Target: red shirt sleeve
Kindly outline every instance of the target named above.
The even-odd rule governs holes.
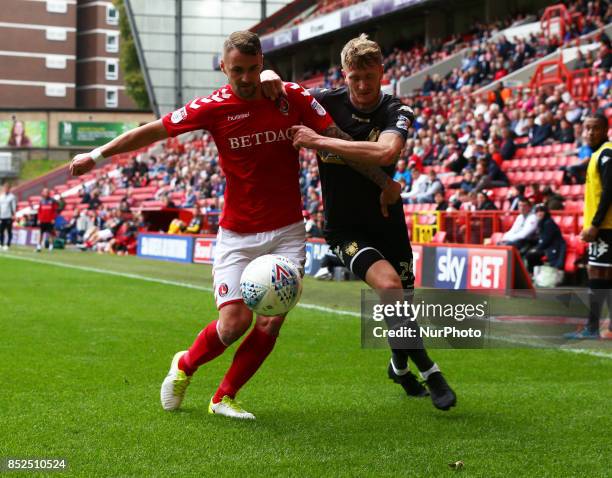
[[[322,105],[306,90],[296,83],[289,82],[284,84],[285,89],[290,103],[298,108],[300,112],[300,117],[303,124],[314,130],[319,134],[333,124],[333,120]]]
[[[228,89],[224,87],[208,96],[196,98],[181,108],[171,113],[166,114],[161,120],[169,136],[173,137],[191,131],[203,129],[210,130],[214,122],[214,111],[217,105],[223,102],[223,100],[228,98]]]

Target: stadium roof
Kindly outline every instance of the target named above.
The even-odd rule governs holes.
[[[159,116],[177,108],[191,98],[209,94],[225,82],[224,74],[214,69],[214,58],[221,50],[224,39],[234,31],[248,29],[287,4],[290,0],[250,0],[232,1],[210,0],[124,0],[153,110]]]

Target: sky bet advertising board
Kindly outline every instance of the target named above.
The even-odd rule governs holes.
[[[502,248],[462,247],[433,247],[423,246],[425,250],[422,272],[423,276],[422,282],[424,286],[456,290],[463,289],[473,290],[494,289],[506,289],[512,287],[510,273],[511,250]]]
[[[454,290],[505,290],[513,288],[512,280],[513,260],[511,248],[501,247],[473,247],[437,246],[426,244],[413,244],[413,268],[416,286],[431,287]],[[140,234],[138,244],[138,255],[149,258],[182,262],[191,262],[209,264],[213,263],[216,240],[215,236],[182,236],[159,234]],[[329,246],[324,242],[317,240],[308,240],[306,244],[306,258],[304,270],[307,275],[315,275],[320,268],[322,260],[329,251]]]

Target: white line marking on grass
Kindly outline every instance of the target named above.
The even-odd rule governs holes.
[[[149,282],[186,288],[208,292],[213,292],[213,288],[196,285],[184,282],[167,280],[134,274],[71,264],[19,256],[9,253],[0,256],[5,258],[49,265],[70,269],[79,270],[86,272],[91,272],[133,279]],[[313,304],[304,303],[300,303],[296,306],[305,309],[314,310],[343,316],[360,317],[362,315],[356,312],[330,308]],[[558,351],[592,356],[600,358],[612,359],[612,354],[596,350],[564,348],[557,348]],[[532,349],[535,344],[509,339],[501,339],[511,342],[524,345],[530,345]]]
[[[91,272],[139,280],[166,285],[181,287],[208,292],[214,292],[212,288],[184,282],[168,280],[150,277],[137,274],[127,273],[85,266],[69,264],[41,259],[31,258],[9,254],[0,256],[6,258],[44,264],[70,269],[80,270],[86,272]],[[357,317],[361,317],[360,313],[305,303],[298,303],[298,307],[305,309],[313,310],[345,316]]]

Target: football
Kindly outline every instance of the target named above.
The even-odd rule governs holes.
[[[241,276],[240,286],[242,297],[247,307],[259,315],[266,316],[274,316],[283,315],[290,311],[298,302],[302,291],[302,280],[298,266],[293,262],[283,256],[268,254],[255,259],[246,267]]]

